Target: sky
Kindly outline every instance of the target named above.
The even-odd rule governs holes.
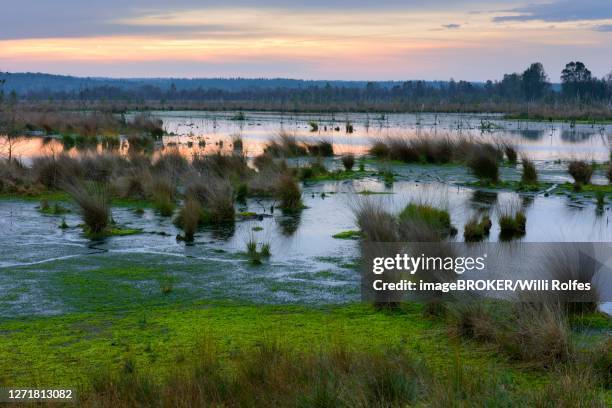
[[[313,0],[298,2],[271,0],[210,1],[206,0],[0,0],[0,71],[21,72],[40,72],[85,76],[126,77],[276,77],[305,79],[400,80],[412,79],[481,81],[501,78],[503,73],[523,71],[531,62],[542,62],[552,82],[558,82],[561,70],[568,61],[581,60],[598,78],[612,71],[612,0],[553,0],[531,1],[501,0],[378,0]]]

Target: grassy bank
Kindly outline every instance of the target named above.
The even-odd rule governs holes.
[[[314,398],[322,391],[312,379],[374,385],[373,389],[361,389],[365,399],[376,397],[380,401],[442,405],[454,398],[459,405],[487,404],[495,406],[541,401],[544,407],[552,387],[564,378],[562,368],[545,370],[529,368],[514,363],[487,346],[451,335],[444,319],[423,317],[422,305],[410,304],[396,310],[377,310],[370,306],[357,304],[323,307],[246,305],[227,303],[189,303],[120,312],[78,313],[61,316],[3,321],[0,325],[3,340],[0,344],[0,384],[7,386],[58,386],[80,388],[82,397],[105,404],[130,405],[130,398],[142,401],[167,391],[172,381],[181,380],[173,386],[190,388],[189,399],[195,393],[187,383],[200,363],[207,362],[208,367],[200,366],[199,378],[216,379],[215,393],[203,399],[210,401],[227,401],[231,406],[237,402],[227,395],[216,386],[239,387],[255,393],[256,403],[272,402],[287,403],[301,398],[295,391],[304,392]],[[598,389],[581,391],[593,398],[589,407],[611,401],[610,390]],[[307,373],[302,369],[322,369],[321,364],[333,364],[317,373]],[[342,396],[342,390],[328,390],[330,398]],[[120,395],[101,393],[112,389]],[[362,371],[342,372],[351,367]],[[555,395],[559,401],[568,396]],[[148,391],[141,395],[145,383]]]

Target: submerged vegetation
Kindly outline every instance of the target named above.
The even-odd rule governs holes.
[[[466,242],[475,242],[483,240],[489,234],[492,224],[490,217],[486,215],[480,216],[482,217],[475,216],[470,219],[464,226],[464,238]]]
[[[504,239],[508,239],[525,235],[526,229],[526,223],[527,221],[525,213],[519,209],[515,209],[510,206],[510,207],[502,209],[499,212],[500,238]]]

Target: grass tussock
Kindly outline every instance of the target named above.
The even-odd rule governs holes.
[[[411,138],[404,136],[397,136],[389,137],[383,140],[376,140],[372,145],[370,149],[370,154],[380,159],[395,160],[407,163],[424,163],[435,164],[464,163],[480,151],[490,154],[497,161],[504,157],[502,148],[487,142],[468,138],[458,139],[447,136],[441,136],[423,135],[416,138]]]
[[[176,187],[170,178],[161,177],[153,179],[150,188],[150,196],[155,210],[161,215],[165,217],[169,217],[173,215],[176,206],[175,201],[176,191]]]
[[[84,170],[78,159],[72,157],[63,153],[58,155],[41,156],[33,159],[31,169],[31,173],[35,181],[50,189],[59,189],[61,185],[75,178],[84,176]]]
[[[597,377],[594,373],[592,368],[587,366],[574,366],[576,365],[562,368],[556,370],[556,379],[545,386],[543,391],[535,395],[533,399],[533,406],[545,408],[554,408],[561,407],[565,408],[576,407],[580,407],[603,408],[608,406],[598,393],[598,385]]]
[[[570,314],[576,314],[593,313],[597,311],[600,301],[600,294],[597,288],[598,284],[597,277],[600,268],[593,247],[588,244],[577,243],[570,249],[566,248],[552,249],[543,254],[544,259],[540,262],[543,276],[564,282],[574,281],[581,284],[591,284],[591,291],[549,291],[535,295],[531,292],[526,292],[521,294],[523,300],[527,302],[536,302],[561,307],[564,312]]]
[[[431,236],[438,236],[438,239],[433,239],[434,243],[444,237],[455,234],[456,230],[451,223],[450,215],[447,210],[437,208],[427,204],[409,203],[402,211],[399,215],[400,228],[404,232],[404,236],[409,239],[413,239],[417,242],[423,242],[430,241],[425,239]]]
[[[486,303],[478,300],[464,302],[452,303],[449,308],[449,317],[452,323],[451,328],[454,334],[461,337],[470,338],[480,341],[491,342],[496,340],[499,334],[500,329]]]
[[[193,242],[195,234],[196,233],[202,217],[202,207],[198,200],[190,197],[185,200],[184,206],[180,209],[176,222],[183,231],[184,235],[179,237],[179,239],[189,242]]]
[[[396,242],[399,240],[398,225],[398,220],[392,214],[385,210],[381,204],[373,200],[366,199],[360,202],[354,211],[357,225],[364,239],[370,242]]]
[[[307,144],[306,147],[309,155],[314,156],[327,157],[331,157],[334,155],[333,144],[330,142],[325,140],[321,140],[316,143],[312,144]]]
[[[107,189],[103,187],[90,187],[88,188],[81,184],[64,185],[65,192],[66,190],[79,207],[81,216],[85,225],[86,233],[93,235],[100,235],[105,233],[110,224],[111,219],[110,200]]]
[[[252,265],[260,265],[263,259],[271,257],[271,247],[269,243],[263,243],[259,244],[254,234],[252,232],[246,244],[246,253],[248,257],[249,261]]]
[[[501,146],[504,152],[505,156],[507,160],[510,164],[516,164],[517,162],[518,154],[515,147],[511,144],[507,143],[503,143]]]
[[[568,171],[574,180],[574,185],[578,188],[583,185],[591,184],[590,183],[593,172],[593,166],[583,161],[577,160],[572,160],[568,165]]]
[[[479,179],[482,183],[497,183],[499,180],[499,166],[497,152],[485,146],[479,146],[479,147],[471,150],[467,165],[473,175]]]
[[[276,138],[268,142],[268,143],[263,152],[270,155],[273,157],[293,157],[306,156],[308,152],[307,148],[302,143],[298,142],[296,137],[286,132],[280,132]]]
[[[231,184],[228,179],[219,177],[215,175],[211,175],[200,177],[192,175],[187,185],[185,193],[186,197],[196,200],[201,204],[202,208],[200,221],[205,224],[214,224],[218,225],[222,224],[233,223],[235,218],[234,197],[234,191]]]
[[[189,168],[189,164],[184,156],[176,149],[170,149],[161,155],[153,162],[152,169],[155,174],[161,174],[175,182],[187,172]]]
[[[518,360],[537,365],[547,367],[553,366],[557,363],[567,361],[573,353],[573,347],[568,320],[559,307],[550,305],[534,305],[528,303],[518,306],[509,330],[500,336],[499,341],[501,346],[509,356]]]
[[[511,359],[531,366],[549,368],[575,359],[575,349],[567,316],[559,306],[551,304],[519,303],[513,305],[508,303],[499,303],[482,299],[475,299],[470,301],[453,303],[449,305],[449,321],[451,325],[451,330],[455,335],[487,343],[498,348],[502,352]]]
[[[279,207],[286,211],[296,211],[303,208],[302,198],[301,197],[302,193],[299,185],[295,179],[287,174],[281,177],[277,187],[276,197],[279,202]]]
[[[514,208],[514,206],[507,206],[509,207],[499,209],[498,215],[500,228],[500,236],[504,239],[509,239],[523,236],[526,232],[526,225],[527,219],[523,210]]]
[[[521,183],[528,186],[533,185],[537,185],[538,179],[536,168],[534,164],[530,159],[523,155],[521,159],[522,168],[521,179]]]
[[[476,242],[481,241],[488,236],[491,228],[492,224],[490,217],[486,215],[480,216],[482,217],[476,216],[472,217],[464,226],[464,240],[467,242]]]
[[[355,158],[353,154],[347,154],[342,156],[341,160],[344,167],[346,171],[351,171],[353,168],[355,164]]]

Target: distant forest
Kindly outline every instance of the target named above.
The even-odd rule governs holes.
[[[309,110],[316,109],[372,110],[451,110],[457,107],[497,110],[494,106],[523,105],[527,104],[576,106],[595,105],[609,113],[612,105],[612,72],[603,78],[596,78],[582,62],[569,62],[560,74],[560,83],[552,84],[541,63],[533,63],[521,73],[505,74],[501,80],[483,82],[451,81],[385,81],[377,82],[355,81],[314,81],[283,79],[182,79],[178,78],[138,79],[85,78],[31,73],[0,73],[0,102],[33,101],[93,101],[125,104],[129,106],[148,105],[159,107],[214,107]]]

